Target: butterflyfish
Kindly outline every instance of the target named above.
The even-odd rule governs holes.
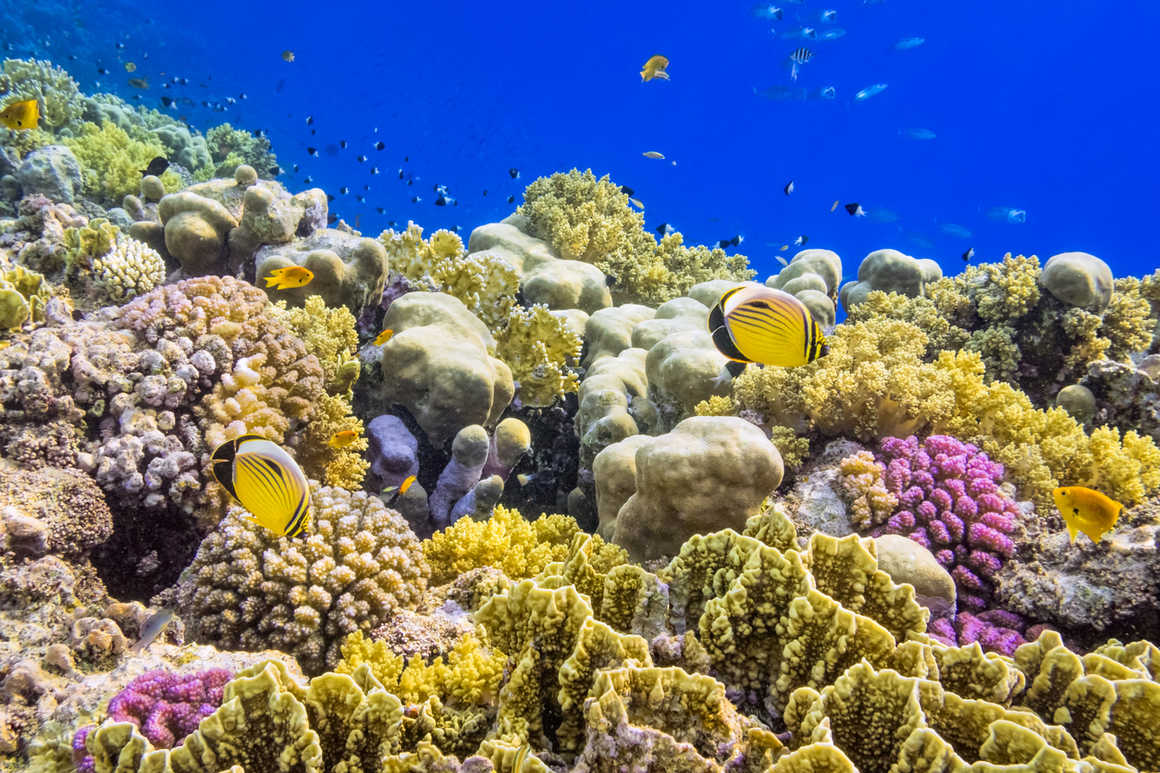
[[[39,113],[38,101],[34,100],[24,100],[11,103],[0,110],[0,123],[9,129],[18,130],[34,129],[38,127]]]
[[[161,634],[174,616],[174,611],[169,608],[162,608],[147,619],[140,629],[138,641],[129,649],[130,653],[136,654],[148,648]]]
[[[661,55],[654,55],[648,59],[640,73],[643,83],[658,78],[666,80],[670,79],[666,71],[669,61],[667,58]]]
[[[259,435],[243,435],[218,446],[213,453],[211,470],[214,477],[251,515],[254,521],[274,533],[291,538],[303,533],[310,526],[311,506],[308,481],[298,464],[282,447]]]
[[[647,151],[642,153],[643,156],[650,159],[658,159],[662,160],[665,158],[663,154],[657,151]]]
[[[513,760],[512,767],[512,773],[522,773],[531,748],[530,743],[525,743],[519,747]]]
[[[1088,536],[1093,542],[1099,542],[1103,534],[1114,527],[1124,506],[1120,503],[1095,490],[1080,486],[1069,486],[1053,489],[1054,500],[1065,522],[1071,543],[1075,542],[1077,534],[1081,532]]]
[[[381,346],[392,338],[394,331],[390,328],[386,328],[377,335],[373,341],[374,346]]]
[[[360,435],[359,430],[349,429],[335,432],[328,440],[328,444],[331,448],[340,449],[346,448],[358,440]]]
[[[806,306],[795,297],[783,291],[759,285],[745,285],[725,292],[709,314],[708,327],[716,348],[730,360],[745,363],[754,362],[772,366],[791,367],[805,365],[829,353],[827,342],[819,326]]]
[[[304,267],[295,265],[276,269],[272,271],[265,278],[267,288],[273,287],[278,290],[303,287],[311,282],[313,278],[313,272]]]

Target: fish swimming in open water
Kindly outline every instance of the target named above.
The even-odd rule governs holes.
[[[666,80],[670,79],[666,69],[669,64],[669,60],[665,57],[658,54],[649,58],[644,65],[640,73],[642,82],[646,82],[658,78]]]
[[[1071,543],[1075,542],[1077,534],[1081,532],[1088,536],[1093,542],[1099,542],[1103,534],[1112,529],[1124,508],[1122,504],[1093,489],[1080,486],[1066,486],[1053,489],[1053,498],[1065,522]]]
[[[243,508],[250,512],[250,520],[277,534],[292,538],[306,531],[310,525],[311,507],[308,480],[296,461],[279,445],[261,436],[247,434],[221,444],[214,450],[211,460],[211,471],[214,477]]]

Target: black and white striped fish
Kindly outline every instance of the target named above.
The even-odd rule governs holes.
[[[791,79],[796,80],[797,78],[798,66],[807,62],[813,57],[813,52],[809,49],[805,47],[800,47],[790,53],[788,58],[791,64]]]

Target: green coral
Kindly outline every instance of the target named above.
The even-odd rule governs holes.
[[[31,59],[5,59],[0,67],[0,93],[7,103],[11,97],[18,99],[36,99],[39,105],[42,123],[52,130],[59,130],[79,120],[82,110],[80,93],[77,84],[66,71],[47,61]]]
[[[41,274],[18,265],[8,270],[0,270],[0,330],[12,330],[20,328],[25,322],[31,321],[35,323],[43,322],[45,306],[53,294],[52,288]]]
[[[119,206],[124,196],[137,193],[141,180],[141,172],[154,157],[167,155],[166,149],[158,140],[133,138],[124,130],[109,122],[98,125],[86,121],[75,136],[63,138],[62,142],[70,148],[82,167],[86,194],[106,206]]]
[[[236,129],[227,122],[208,129],[205,136],[206,142],[214,167],[210,177],[232,177],[237,167],[243,164],[253,167],[261,179],[270,179],[278,175],[279,169],[275,155],[271,151],[269,139],[264,136],[259,137],[249,132]]]
[[[576,369],[583,347],[583,341],[563,317],[554,314],[544,305],[536,304],[529,308],[517,306],[512,308],[506,324],[497,336],[497,356],[511,368],[513,378],[519,385],[519,399],[526,405],[540,407],[549,406],[556,400],[578,389],[579,382]]]
[[[598,180],[590,170],[574,170],[535,180],[525,191],[525,200],[517,212],[528,218],[528,233],[545,241],[563,258],[590,263],[615,279],[613,295],[618,303],[630,302],[657,305],[684,294],[696,283],[716,278],[744,281],[754,276],[744,256],[727,256],[722,250],[703,247],[686,247],[680,234],[666,235],[660,243],[644,229],[644,217],[631,207],[627,195],[606,175]]]

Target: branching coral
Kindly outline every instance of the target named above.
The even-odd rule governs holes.
[[[189,581],[180,588],[180,604],[194,617],[193,633],[199,639],[227,647],[256,650],[272,647],[294,654],[307,672],[318,673],[337,662],[341,643],[352,631],[373,629],[399,607],[413,607],[424,591],[429,571],[417,541],[400,516],[387,509],[380,500],[364,493],[311,485],[314,513],[307,538],[290,542],[254,523],[242,508],[234,506],[216,530],[203,541],[192,564]]]
[[[488,253],[466,255],[462,239],[452,231],[437,230],[427,239],[423,239],[421,227],[411,222],[402,233],[387,229],[378,238],[387,250],[391,270],[402,274],[407,280],[456,297],[495,333],[502,328],[516,304],[516,297],[519,290],[519,274],[513,266],[498,256]]]
[[[238,166],[244,164],[253,167],[261,179],[269,179],[275,177],[279,171],[275,155],[271,152],[269,138],[233,128],[228,122],[208,129],[205,136],[205,142],[214,165],[212,176],[219,177],[231,177]]]
[[[423,552],[432,572],[431,584],[446,583],[472,569],[490,565],[501,570],[510,578],[521,579],[537,575],[549,562],[562,560],[566,557],[571,539],[580,529],[574,520],[564,515],[551,515],[528,522],[515,510],[497,506],[491,518],[482,522],[464,518],[423,542]]]

